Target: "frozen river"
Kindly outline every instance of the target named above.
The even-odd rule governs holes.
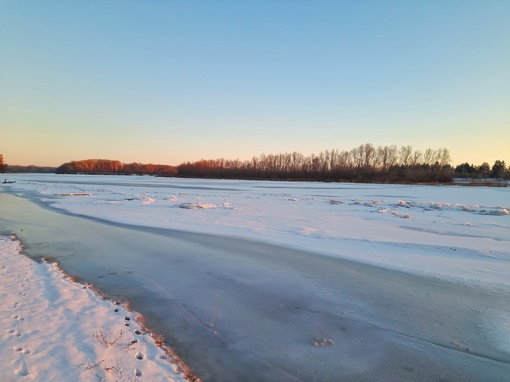
[[[446,380],[453,381],[508,380],[510,361],[510,188],[483,188],[227,181],[137,177],[13,175],[14,183],[0,187],[0,233],[18,235],[31,257],[53,256],[66,272],[90,283],[115,300],[129,299],[133,309],[145,315],[149,327],[164,335],[169,345],[206,381],[281,381]],[[334,342],[314,347],[314,343],[323,337]]]

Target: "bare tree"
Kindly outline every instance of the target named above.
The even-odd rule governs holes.
[[[1,173],[5,172],[6,168],[6,164],[5,166],[3,156],[4,155],[0,154],[0,171]]]
[[[439,165],[443,167],[447,165],[451,162],[451,158],[450,155],[449,150],[445,148],[440,148],[442,149],[438,149],[437,154],[437,161]]]
[[[413,151],[412,146],[408,145],[409,146],[403,146],[400,148],[399,155],[399,161],[400,165],[405,166],[411,165],[410,164],[411,160]]]
[[[416,150],[412,155],[411,161],[411,165],[416,166],[420,164],[422,164],[423,155],[421,151],[420,150]]]
[[[394,166],[397,162],[397,148],[394,144],[390,146],[385,146],[383,147],[379,146],[377,150],[378,162],[380,167],[383,171],[387,171],[391,166]]]
[[[375,148],[372,144],[368,143],[364,145],[363,146],[364,166],[366,168],[370,168],[375,167],[377,158],[376,155],[376,150]]]
[[[429,148],[425,151],[425,153],[423,157],[423,163],[427,165],[433,165],[436,161],[436,156],[435,151]]]

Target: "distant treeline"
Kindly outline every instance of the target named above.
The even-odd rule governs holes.
[[[492,167],[487,163],[485,162],[481,165],[475,166],[466,162],[455,167],[455,176],[458,177],[474,179],[499,178],[504,179],[510,179],[510,168],[507,168],[505,161],[496,160]]]
[[[456,178],[484,179],[491,178],[510,179],[510,170],[503,161],[498,160],[491,166],[487,163],[477,166],[468,163],[464,163],[453,168],[450,164],[451,160],[449,152],[446,148],[421,150],[413,150],[412,146],[403,146],[399,148],[395,145],[375,147],[368,142],[349,151],[329,150],[307,156],[296,152],[290,153],[262,155],[245,161],[224,159],[203,160],[182,163],[176,167],[170,165],[133,163],[124,164],[116,160],[93,159],[68,162],[56,168],[31,166],[8,166],[3,163],[3,158],[0,154],[0,169],[9,172],[55,172],[59,174],[122,174],[127,175],[136,174],[143,175],[235,179],[284,180],[369,182],[386,183],[416,183],[449,182]]]
[[[90,159],[88,160],[74,161],[63,164],[56,168],[56,174],[75,174],[79,173],[88,174],[115,174],[134,175],[132,174],[144,175],[177,176],[177,171],[174,166],[158,164],[146,164],[136,163],[124,164],[116,160],[94,159]]]
[[[261,155],[245,161],[221,159],[211,160],[202,160],[195,162],[187,162],[177,166],[178,177],[191,177],[292,180],[329,181],[382,182],[450,182],[453,178],[454,172],[450,164],[451,160],[449,151],[444,148],[434,150],[429,148],[424,152],[413,150],[411,146],[403,146],[398,149],[395,145],[375,147],[369,143],[355,148],[349,151],[328,150],[308,156],[295,152],[291,153]]]
[[[54,167],[44,167],[32,165],[27,166],[13,165],[8,165],[4,163],[4,159],[2,154],[0,154],[0,173],[54,173],[56,168]]]
[[[16,165],[5,165],[5,172],[10,173],[55,173],[56,169],[56,167],[41,166],[30,165],[26,166]]]

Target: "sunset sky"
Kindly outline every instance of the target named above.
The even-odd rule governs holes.
[[[299,152],[306,155],[332,149],[349,150],[364,143],[378,145],[411,145],[416,149],[448,147],[454,164],[510,161],[510,1],[443,1],[353,1],[256,0],[174,1],[28,1],[0,0],[0,152],[7,164],[56,166],[72,160],[99,158],[132,162],[174,164],[212,158],[247,159],[265,153]]]

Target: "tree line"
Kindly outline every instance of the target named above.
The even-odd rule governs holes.
[[[26,166],[16,165],[7,165],[4,161],[3,155],[0,153],[0,173],[55,173],[56,167],[30,165]]]
[[[493,178],[510,179],[510,168],[507,168],[505,161],[496,160],[492,167],[486,162],[478,166],[475,166],[466,162],[456,166],[454,172],[456,177],[459,177],[473,179],[482,179]]]
[[[5,165],[5,167],[6,167],[4,172],[11,173],[55,173],[56,169],[56,167],[46,166],[24,165]]]
[[[56,168],[56,174],[75,174],[79,173],[88,174],[100,174],[147,175],[172,176],[177,175],[177,171],[174,166],[159,164],[148,164],[134,163],[124,164],[117,160],[95,159],[89,159],[87,160],[73,161],[65,163]]]
[[[307,156],[297,152],[263,155],[245,161],[224,159],[204,160],[183,163],[176,167],[179,176],[187,177],[232,178],[328,181],[385,182],[447,182],[452,180],[454,173],[450,164],[451,160],[449,152],[446,148],[428,149],[423,152],[419,150],[413,150],[412,146],[403,146],[399,148],[394,145],[376,147],[368,142],[349,151],[327,150]]]
[[[479,179],[492,178],[510,179],[510,168],[507,168],[504,161],[496,160],[492,167],[485,163],[479,166],[475,166],[465,163],[452,168],[451,159],[448,149],[444,148],[437,149],[415,150],[409,145],[398,148],[394,145],[376,147],[368,142],[349,151],[329,150],[307,156],[296,152],[290,153],[262,155],[246,161],[221,159],[205,160],[183,163],[176,167],[179,176],[184,177],[231,178],[288,180],[336,181],[405,183],[426,182],[450,182],[455,177],[475,178]]]
[[[57,167],[17,166],[7,166],[0,153],[0,172],[55,172],[59,174],[120,174],[129,175],[134,174],[145,175],[237,179],[331,181],[373,182],[386,183],[449,182],[455,177],[475,179],[497,178],[510,180],[510,170],[504,161],[498,160],[491,166],[486,162],[478,166],[467,163],[460,164],[454,168],[450,165],[451,159],[449,152],[446,148],[421,150],[415,150],[409,145],[398,148],[394,145],[376,147],[368,142],[349,151],[329,150],[307,156],[300,153],[263,154],[250,160],[224,159],[201,160],[194,162],[184,162],[176,167],[168,165],[132,163],[124,164],[116,160],[94,159],[67,162]]]

